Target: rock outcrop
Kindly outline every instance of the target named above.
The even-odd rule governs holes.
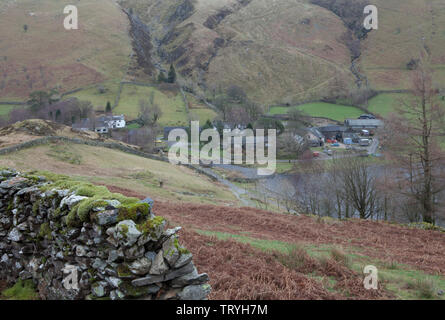
[[[19,279],[26,280],[31,279],[35,284],[42,299],[206,299],[211,290],[207,274],[199,274],[192,261],[192,254],[179,243],[178,234],[180,227],[166,230],[166,220],[154,215],[151,209],[153,201],[149,199],[142,201],[109,192],[106,188],[71,180],[67,177],[47,173],[35,174],[22,174],[11,169],[0,170],[0,279],[6,279],[11,285]]]

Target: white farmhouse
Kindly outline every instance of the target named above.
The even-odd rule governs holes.
[[[121,116],[105,116],[103,120],[104,120],[104,122],[108,127],[109,129],[120,128],[125,128],[126,124],[125,118],[124,115],[119,115]]]
[[[108,133],[110,129],[126,128],[126,123],[124,115],[118,116],[103,116],[93,119],[83,119],[79,122],[72,125],[73,129],[84,131],[88,131],[86,130],[93,131],[99,133]]]

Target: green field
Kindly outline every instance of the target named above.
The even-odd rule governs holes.
[[[396,107],[400,104],[400,100],[408,98],[409,94],[390,93],[392,94],[381,94],[371,99],[369,102],[368,110],[373,114],[378,115],[384,117],[394,111]]]
[[[75,97],[83,101],[90,101],[96,110],[104,110],[108,101],[113,105],[114,105],[117,94],[119,87],[119,83],[116,79],[116,81],[111,81],[101,84],[105,90],[105,93],[100,93],[98,87],[100,85],[93,85],[72,94],[65,96],[65,98],[71,97]]]
[[[211,109],[192,95],[188,93],[186,93],[186,98],[189,106],[189,110],[190,120],[193,121],[199,121],[202,126],[207,120],[208,120],[212,121],[216,119],[218,115],[215,111]]]
[[[318,117],[331,119],[337,121],[342,122],[346,119],[351,118],[356,118],[365,112],[355,107],[321,102],[316,102],[292,107],[280,107],[276,106],[271,108],[269,114],[272,115],[282,115],[286,114],[293,109],[297,109],[312,117]]]
[[[158,104],[163,113],[159,122],[161,126],[181,126],[186,125],[188,121],[188,117],[184,103],[181,94],[176,91],[170,91],[166,92],[158,90],[156,87],[149,87],[133,85],[125,85],[121,94],[119,104],[113,111],[114,114],[123,114],[127,116],[127,119],[131,120],[137,118],[139,111],[139,104],[140,100],[147,100],[152,92],[154,92],[154,102]]]
[[[8,117],[9,113],[15,108],[16,108],[20,106],[12,105],[4,105],[0,104],[0,116],[1,118],[6,117]]]
[[[198,120],[202,126],[207,120],[213,121],[218,116],[216,112],[210,109],[194,109],[190,110],[190,116],[192,120]]]
[[[388,116],[392,112],[396,111],[396,107],[400,106],[401,102],[405,101],[410,102],[410,95],[405,93],[392,93],[388,94],[381,94],[371,99],[369,102],[368,110],[373,114],[378,115],[384,117]],[[441,95],[436,102],[440,103],[445,106],[445,102],[443,101]]]

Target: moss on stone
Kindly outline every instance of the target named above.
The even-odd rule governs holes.
[[[99,297],[92,296],[91,299],[91,300],[102,301],[108,301],[112,299],[109,296]]]
[[[67,190],[79,196],[89,197],[76,204],[78,205],[72,208],[67,218],[67,224],[71,226],[76,226],[80,222],[86,222],[90,221],[91,210],[96,207],[105,207],[109,204],[104,200],[118,200],[121,204],[121,221],[126,219],[128,217],[134,217],[138,216],[138,212],[143,218],[149,215],[149,204],[140,204],[138,198],[126,197],[120,194],[110,192],[106,187],[93,185],[94,184],[69,179],[68,177],[55,175],[55,179],[51,183],[41,186],[40,189],[45,192],[52,190]]]
[[[40,297],[36,291],[34,284],[32,280],[21,280],[19,279],[14,286],[1,292],[2,298],[9,300],[36,300]]]
[[[14,209],[14,204],[12,199],[11,199],[8,204],[8,206],[6,210],[6,213],[10,215],[12,214],[12,210]]]
[[[118,221],[131,220],[132,220],[136,222],[139,220],[143,220],[145,221],[147,217],[148,217],[150,212],[150,208],[149,204],[145,203],[133,203],[129,204],[125,204],[120,206],[119,208],[119,212]]]
[[[122,236],[126,237],[126,236],[128,233],[129,229],[127,225],[124,224],[120,226],[120,232]]]
[[[36,178],[43,177],[47,179],[49,181],[57,181],[68,180],[70,179],[68,176],[46,171],[33,171],[29,173],[28,173],[27,177]]]
[[[106,187],[102,186],[97,186],[90,184],[81,184],[70,189],[70,190],[75,192],[77,195],[82,196],[90,197],[105,196],[109,194],[110,193],[109,191]]]
[[[142,297],[143,296],[147,294],[148,290],[147,287],[149,286],[136,287],[131,284],[131,282],[127,281],[125,281],[121,283],[120,288],[125,293],[127,297],[136,298]]]
[[[102,186],[97,186],[90,183],[80,181],[72,180],[67,177],[59,180],[51,180],[52,182],[48,184],[42,186],[39,188],[43,191],[49,191],[53,189],[68,190],[80,196],[101,198],[103,199],[110,200],[114,199],[117,200],[123,204],[133,204],[139,202],[139,199],[130,197],[126,197],[120,194],[115,193],[111,193],[106,187]]]
[[[129,265],[123,264],[119,264],[117,268],[118,277],[124,278],[127,277],[132,276],[131,272],[128,266]]]
[[[141,223],[136,226],[137,229],[144,235],[149,235],[154,238],[155,236],[156,238],[156,231],[160,225],[161,226],[165,221],[166,220],[162,217],[156,216],[156,217],[149,219],[148,219]]]
[[[94,196],[94,197],[87,199],[84,200],[80,202],[77,211],[77,216],[81,222],[88,222],[90,219],[90,213],[93,208],[98,207],[103,207],[107,206],[107,202],[106,202],[99,196]]]
[[[80,220],[78,219],[77,212],[78,208],[80,204],[79,203],[72,207],[72,208],[66,217],[66,219],[65,221],[67,226],[70,227],[78,227],[80,224]]]
[[[35,216],[39,213],[40,201],[38,200],[33,203],[32,211],[34,216]]]
[[[176,237],[174,241],[174,245],[180,254],[188,254],[191,252],[179,244],[179,241],[177,237]]]
[[[53,216],[55,217],[59,217],[61,215],[62,211],[63,210],[59,207],[55,209]]]
[[[43,223],[40,227],[39,234],[38,234],[40,238],[51,240],[52,240],[51,230],[49,224],[50,223]]]

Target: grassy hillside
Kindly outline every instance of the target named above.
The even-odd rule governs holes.
[[[400,105],[400,101],[408,98],[408,94],[400,94],[392,93],[390,94],[381,94],[375,97],[370,100],[368,108],[371,113],[385,117],[392,112],[394,112],[395,108]]]
[[[10,154],[0,156],[0,167],[13,167],[23,171],[40,170],[73,176],[77,179],[108,186],[118,192],[126,191],[140,197],[149,196],[155,199],[202,203],[237,204],[237,201],[231,192],[223,186],[215,183],[205,176],[199,175],[194,171],[180,166],[173,166],[166,162],[152,160],[105,148],[81,145],[57,143],[44,146],[35,147]],[[164,183],[160,188],[160,181]]]
[[[131,51],[131,44],[128,34],[128,18],[113,1],[105,0],[86,0],[74,3],[78,7],[79,21],[79,30],[65,30],[63,26],[64,15],[63,10],[67,4],[73,4],[72,1],[64,0],[59,1],[47,0],[35,1],[29,0],[9,1],[0,8],[0,99],[5,100],[21,100],[29,95],[32,91],[57,87],[63,92],[112,79],[121,79],[126,69]],[[28,28],[26,32],[24,28],[26,24]]]
[[[347,30],[340,17],[327,9],[314,5],[308,0],[285,0],[272,3],[266,0],[239,1],[233,0],[206,1],[140,0],[122,0],[122,4],[128,8],[133,8],[152,29],[154,38],[159,42],[160,59],[167,65],[174,62],[185,77],[201,83],[209,92],[222,90],[233,84],[243,87],[250,97],[267,104],[287,102],[291,104],[310,99],[319,99],[329,94],[333,86],[339,83],[344,90],[355,88],[354,77],[350,70],[351,65],[350,52],[341,38]],[[371,88],[380,90],[397,89],[408,89],[411,71],[407,68],[408,61],[419,57],[421,53],[430,53],[437,84],[441,85],[445,79],[445,26],[445,6],[441,0],[388,0],[378,0],[372,3],[379,8],[379,29],[371,32],[361,44],[361,56],[357,63],[358,70],[367,77]]]
[[[275,106],[270,108],[269,114],[274,115],[282,115],[286,114],[292,110],[292,109],[296,109],[301,111],[305,114],[312,117],[319,117],[326,118],[337,121],[342,122],[346,119],[351,118],[356,118],[363,114],[363,111],[355,107],[334,104],[319,102],[315,103],[310,103],[293,107],[279,107]]]
[[[92,85],[88,86],[81,90],[75,92],[66,96],[67,97],[75,97],[83,101],[90,101],[96,110],[104,111],[107,102],[110,102],[112,106],[115,102],[119,89],[119,85],[120,79],[115,79],[99,84],[106,90],[103,93],[99,91],[98,85]]]
[[[218,114],[203,103],[199,101],[192,95],[188,93],[186,93],[186,98],[189,105],[189,110],[190,118],[193,122],[193,120],[197,120],[201,123],[199,124],[203,124],[208,120],[212,121],[215,120],[218,116]]]
[[[10,112],[11,111],[15,108],[19,107],[15,105],[4,105],[0,104],[0,118],[3,118],[8,116]]]
[[[168,90],[163,90],[155,86],[151,87],[134,85],[125,85],[123,88],[118,106],[112,111],[116,114],[125,114],[129,120],[134,119],[139,115],[139,102],[142,100],[148,100],[151,94],[154,93],[154,103],[158,105],[162,111],[162,115],[159,122],[162,126],[181,126],[186,125],[188,121],[188,117],[185,104],[181,94],[178,89]]]
[[[409,76],[411,72],[405,67],[411,59],[419,58],[421,53],[425,54],[430,53],[432,58],[432,66],[435,70],[435,79],[439,85],[445,80],[445,4],[440,0],[378,0],[373,2],[379,9],[379,29],[370,33],[364,44],[364,50],[361,60],[361,66],[368,77],[373,88],[385,90],[390,89],[407,89],[410,84]]]
[[[155,52],[154,60],[161,62],[166,70],[172,62],[185,78],[200,84],[200,89],[210,97],[234,84],[241,86],[251,98],[263,104],[286,103],[295,104],[303,101],[320,99],[331,94],[333,86],[339,86],[345,91],[355,88],[354,77],[350,70],[351,62],[349,50],[341,39],[347,29],[340,18],[331,11],[313,4],[308,0],[284,0],[272,3],[266,0],[220,0],[216,1],[194,0],[121,0],[122,6],[133,9],[151,29]],[[23,100],[31,91],[58,87],[63,92],[80,88],[84,89],[71,95],[93,102],[94,107],[103,107],[107,101],[114,103],[120,81],[126,72],[132,52],[128,18],[112,0],[86,0],[75,4],[79,7],[80,31],[66,31],[63,27],[63,7],[70,2],[43,0],[37,5],[34,1],[26,0],[18,2],[4,0],[0,8],[0,99],[15,101]],[[379,29],[371,32],[362,43],[362,53],[357,65],[361,73],[367,76],[371,89],[408,89],[411,71],[407,70],[407,63],[421,54],[430,53],[436,84],[440,87],[445,80],[445,6],[441,0],[378,0],[374,3],[379,7]],[[215,116],[211,111],[198,108],[190,116],[202,120]],[[163,123],[175,124],[184,120],[184,114],[180,115],[166,107],[166,113],[174,118]],[[128,110],[131,118],[135,116],[132,98],[124,97],[125,105],[118,108]],[[101,84],[109,90],[102,94],[98,93],[96,84]]]
[[[349,70],[349,56],[348,49],[336,40],[346,30],[338,17],[324,9],[310,5],[303,1],[294,1],[288,0],[271,3],[266,0],[241,1],[227,0],[210,1],[200,0],[195,1],[151,0],[146,1],[134,0],[124,0],[120,2],[127,8],[133,8],[152,29],[154,38],[162,43],[160,49],[165,63],[175,63],[182,74],[193,79],[203,81],[209,89],[225,88],[234,84],[242,86],[250,96],[265,103],[299,101],[313,97],[318,97],[336,77],[345,82],[347,86],[353,83],[353,77]],[[184,15],[177,14],[177,6],[190,2],[194,6]],[[225,9],[232,11],[219,23],[208,23]]]

